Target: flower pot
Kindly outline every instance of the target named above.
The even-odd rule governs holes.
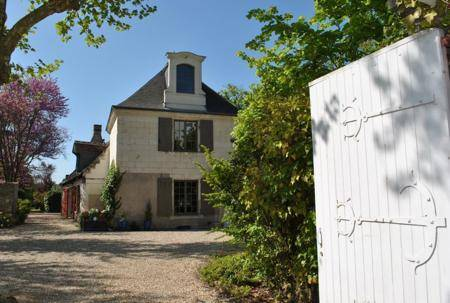
[[[96,218],[96,220],[91,220],[87,218],[84,218],[81,222],[81,230],[87,232],[92,231],[90,232],[108,231],[107,221],[101,218]]]
[[[148,231],[151,230],[151,224],[152,224],[151,220],[145,220],[144,223],[144,227],[143,225],[144,230]]]
[[[124,231],[128,230],[129,226],[128,228],[128,221],[125,219],[120,219],[117,224],[117,229],[123,231]]]

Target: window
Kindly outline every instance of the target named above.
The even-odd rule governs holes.
[[[174,151],[189,152],[197,152],[197,133],[198,125],[197,121],[188,121],[174,120]]]
[[[174,199],[175,215],[188,215],[197,214],[198,196],[198,181],[194,180],[195,181],[190,180],[186,181],[174,181]]]
[[[177,65],[177,93],[187,93],[194,94],[195,92],[195,79],[194,81],[195,73],[195,69],[193,66],[186,64],[179,64],[181,65]]]

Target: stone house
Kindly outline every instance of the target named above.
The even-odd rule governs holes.
[[[105,144],[95,133],[90,142],[75,141],[73,152],[77,155],[77,169],[63,181],[63,204],[78,205],[69,210],[87,210],[92,207],[101,208],[99,197],[101,186],[110,164],[114,163],[125,173],[118,194],[122,204],[119,214],[124,214],[130,222],[142,224],[147,203],[151,205],[153,216],[153,226],[157,228],[195,227],[207,227],[219,222],[220,211],[211,207],[201,194],[208,192],[208,187],[202,179],[198,164],[205,164],[205,158],[200,146],[210,148],[216,157],[227,157],[232,147],[231,134],[237,109],[212,89],[202,82],[202,64],[205,57],[188,52],[167,53],[168,62],[166,66],[130,97],[117,105],[112,106],[106,127],[110,137],[109,143]],[[95,130],[100,130],[100,126],[95,126]]]
[[[104,142],[101,135],[102,129],[101,125],[94,125],[93,135],[91,141],[75,141],[73,145],[72,151],[76,156],[76,161],[75,170],[63,180],[61,184],[63,189],[61,212],[64,218],[75,218],[80,211],[92,208],[100,208],[101,204],[99,199],[101,190],[109,165],[109,144]]]

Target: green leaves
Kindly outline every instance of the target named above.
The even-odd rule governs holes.
[[[221,95],[231,103],[239,109],[245,108],[247,105],[247,99],[248,93],[249,92],[244,89],[231,84],[228,84],[225,88],[218,92]]]
[[[407,35],[407,29],[399,16],[387,8],[385,0],[315,0],[316,14],[311,20],[301,16],[296,18],[291,13],[281,13],[275,6],[268,9],[254,9],[246,16],[261,23],[261,32],[246,44],[247,52],[239,52],[239,56],[255,69],[260,81],[243,97],[246,106],[239,112],[233,132],[234,146],[229,160],[218,160],[207,153],[208,168],[204,168],[204,176],[214,191],[208,196],[213,204],[225,208],[226,232],[244,247],[252,263],[268,285],[285,300],[291,302],[310,302],[312,290],[317,286],[317,268],[314,196],[313,156],[308,91],[309,82]],[[239,95],[230,89],[223,94]]]
[[[306,97],[266,98],[256,90],[247,96],[248,106],[240,110],[233,133],[235,141],[230,160],[214,159],[210,153],[206,154],[209,167],[203,170],[204,176],[214,191],[208,197],[212,203],[225,209],[224,221],[228,223],[226,231],[245,248],[257,270],[264,278],[266,283],[282,296],[300,297],[307,298],[310,294],[310,286],[305,273],[309,273],[309,277],[316,277],[315,240],[315,230],[313,221],[308,220],[314,205],[311,153],[311,136],[309,106]],[[308,251],[303,248],[306,244]]]
[[[405,36],[407,32],[400,18],[393,12],[387,9],[385,0],[362,1],[358,0],[315,0],[316,15],[309,20],[304,17],[294,18],[291,14],[281,13],[274,7],[267,9],[257,9],[250,11],[247,17],[261,23],[261,33],[247,43],[246,47],[250,52],[240,52],[239,56],[247,62],[251,68],[255,68],[264,89],[264,93],[268,95],[287,96],[298,93],[308,94],[308,83],[317,78]]]
[[[99,30],[107,25],[118,31],[130,30],[131,26],[128,20],[135,18],[142,19],[155,12],[156,8],[150,0],[29,0],[29,12],[10,28],[0,25],[0,47],[0,85],[12,80],[11,72],[15,73],[15,78],[20,77],[25,73],[32,76],[53,72],[62,62],[57,60],[52,64],[46,65],[39,61],[34,67],[22,67],[17,64],[11,64],[11,55],[18,48],[26,53],[36,51],[30,44],[29,35],[35,33],[37,24],[43,20],[55,14],[63,13],[62,19],[55,24],[56,31],[63,42],[68,42],[72,37],[74,30],[83,37],[88,46],[99,47],[106,41],[106,37]],[[0,19],[5,20],[7,6],[0,8]]]
[[[103,0],[85,0],[80,2],[80,8],[77,10],[69,11],[63,20],[59,21],[56,25],[57,32],[65,42],[70,40],[72,36],[71,32],[74,28],[78,28],[79,33],[85,37],[86,43],[90,46],[98,47],[107,40],[102,34],[98,34],[95,29],[100,28],[106,24],[118,31],[122,31],[129,30],[132,26],[124,20],[134,18],[143,19],[156,11],[156,6],[150,5],[148,0],[117,0],[113,1]]]
[[[18,79],[29,77],[35,78],[39,78],[54,72],[59,69],[63,62],[62,60],[56,60],[50,63],[46,63],[40,59],[32,66],[28,66],[24,67],[18,64],[12,64],[12,68],[14,77]]]
[[[450,24],[450,17],[448,13],[448,2],[443,0],[396,0],[394,1],[389,1],[391,9],[397,12],[399,16],[401,16],[407,25],[410,32],[414,32],[433,27],[437,27],[447,29]]]

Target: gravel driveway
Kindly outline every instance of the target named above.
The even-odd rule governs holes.
[[[207,287],[198,279],[197,269],[205,260],[208,255],[228,249],[221,234],[202,231],[98,233],[80,233],[70,220],[62,220],[58,215],[34,214],[29,217],[26,224],[10,230],[0,230],[0,293],[13,295],[21,302],[184,302],[222,302],[215,291]]]

